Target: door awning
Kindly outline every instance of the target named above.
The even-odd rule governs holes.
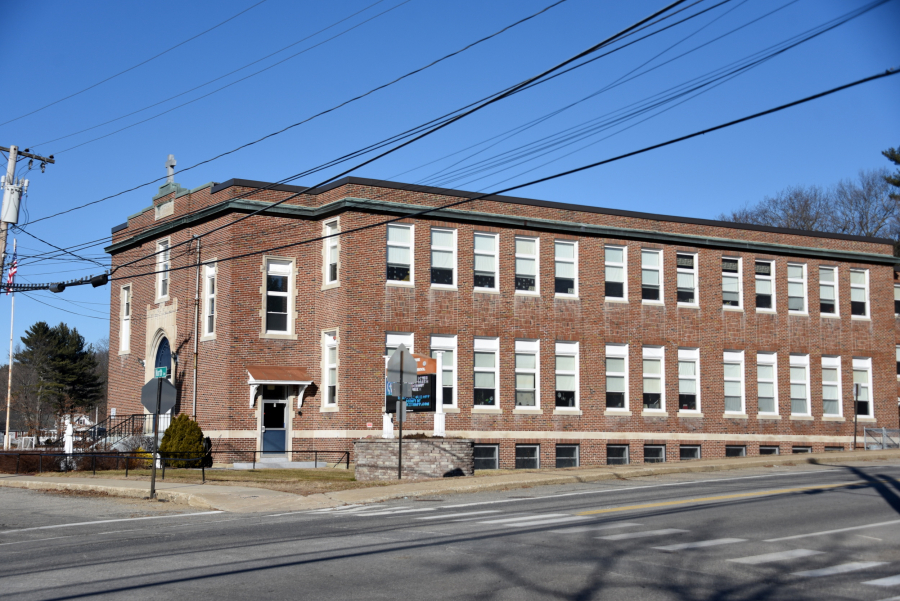
[[[301,408],[305,390],[312,382],[312,378],[305,368],[290,366],[260,365],[247,365],[248,383],[250,387],[250,408],[254,406],[259,385],[296,385],[300,387],[297,399],[297,409]]]

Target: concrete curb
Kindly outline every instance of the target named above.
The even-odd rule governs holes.
[[[44,480],[33,480],[29,481],[15,480],[0,480],[0,487],[23,488],[37,490],[76,491],[106,494],[109,496],[131,498],[148,498],[148,490],[130,487],[122,487]],[[157,498],[165,501],[182,503],[197,508],[213,510],[217,509],[203,495],[167,490],[157,490]]]

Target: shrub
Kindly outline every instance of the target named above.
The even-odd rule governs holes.
[[[176,457],[199,458],[205,455],[205,449],[203,433],[199,425],[186,414],[180,414],[171,421],[170,426],[166,429],[159,448],[160,457]],[[180,461],[173,460],[165,462],[167,466],[178,467],[201,467],[201,462],[196,460],[192,461]]]

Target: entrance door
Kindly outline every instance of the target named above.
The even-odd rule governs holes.
[[[262,449],[264,454],[277,454],[281,455],[285,454],[286,446],[286,436],[287,432],[285,419],[287,404],[284,402],[264,402],[263,413],[263,447]]]

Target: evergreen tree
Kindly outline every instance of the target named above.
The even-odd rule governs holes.
[[[161,456],[185,457],[189,459],[203,457],[205,449],[203,433],[198,423],[185,414],[179,414],[173,418],[160,443],[159,452]],[[185,461],[171,461],[166,464],[175,467],[201,467],[201,461],[189,460]]]
[[[97,364],[91,345],[86,345],[84,337],[74,328],[69,328],[67,324],[61,323],[52,329],[57,339],[56,350],[52,362],[54,372],[56,407],[58,414],[70,413],[77,408],[84,410],[91,409],[101,396],[104,382],[96,373]]]
[[[900,203],[900,148],[890,148],[882,152],[885,157],[899,167],[893,174],[887,175],[884,177],[885,181],[895,188],[898,189],[890,194],[891,198]]]
[[[54,377],[53,360],[57,350],[58,340],[53,330],[46,322],[41,321],[32,325],[21,339],[25,349],[18,350],[14,355],[18,370],[13,372],[19,375],[24,367],[30,377],[22,381],[22,393],[18,398],[28,407],[23,407],[31,416],[31,428],[39,429],[43,422],[42,416],[53,410],[50,406],[51,400],[60,389]]]

